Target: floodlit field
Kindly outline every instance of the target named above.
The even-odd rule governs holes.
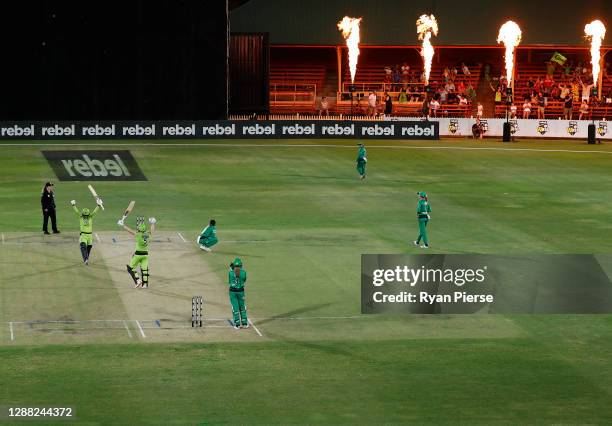
[[[355,169],[356,146],[353,141],[273,141],[222,143],[132,143],[0,144],[0,405],[74,406],[79,423],[142,422],[165,424],[313,423],[366,424],[405,422],[463,424],[520,423],[612,423],[612,316],[360,316],[360,254],[365,253],[423,253],[411,244],[417,235],[415,191],[427,190],[433,211],[430,225],[431,253],[612,253],[612,147],[564,141],[503,143],[453,140],[434,142],[368,142],[368,179],[360,182]],[[95,238],[90,267],[82,265],[77,240],[78,222],[68,203],[72,198],[93,209],[94,203],[84,182],[58,182],[40,149],[107,149],[129,149],[149,180],[145,182],[94,182],[107,207],[95,218]],[[156,216],[159,227],[151,245],[149,290],[134,290],[125,268],[135,245],[132,238],[115,224],[132,198],[137,207],[127,222],[133,227],[136,215]],[[226,285],[227,265],[238,255],[248,271],[247,306],[255,328],[236,331],[227,323],[231,315]],[[40,189],[46,180],[55,181],[61,235],[43,236],[40,230]],[[220,242],[210,254],[196,248],[195,238],[211,217],[217,220]],[[190,328],[191,296],[203,295],[205,327]]]

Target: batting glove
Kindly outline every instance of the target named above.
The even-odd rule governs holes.
[[[124,226],[124,220],[122,219],[118,221],[117,224],[117,225],[122,226]]]
[[[427,215],[427,218],[430,219],[431,219],[431,217],[428,213]]]
[[[154,224],[156,223],[156,219],[154,217],[150,217],[152,218],[149,218],[149,222],[150,224]]]
[[[103,204],[103,202],[101,198],[97,198],[96,200],[96,204],[99,206],[102,206]]]
[[[74,206],[76,205],[76,201],[75,200],[71,200],[70,203],[73,207]]]

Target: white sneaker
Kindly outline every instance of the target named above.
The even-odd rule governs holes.
[[[200,248],[203,250],[207,252],[211,252],[211,248],[201,245]]]
[[[426,249],[430,247],[427,245],[421,245],[420,248],[426,248]]]
[[[240,327],[234,324],[233,327],[233,328],[237,330],[241,328]]]
[[[414,242],[413,240],[414,245],[417,247],[419,247],[419,243],[415,240]]]

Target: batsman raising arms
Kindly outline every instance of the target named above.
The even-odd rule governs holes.
[[[136,230],[133,230],[124,224],[124,219],[118,220],[118,225],[122,227],[126,231],[136,237],[136,250],[127,268],[128,272],[134,281],[135,287],[148,288],[149,280],[148,255],[149,245],[151,236],[155,230],[156,218],[149,218],[150,230],[147,229],[144,217],[137,217],[137,223]],[[137,268],[140,267],[140,278]]]
[[[92,234],[93,230],[93,218],[99,210],[102,205],[102,200],[99,198],[96,199],[96,207],[92,212],[87,208],[83,208],[81,211],[77,208],[75,199],[70,201],[75,213],[79,216],[80,232],[79,243],[83,261],[86,265],[88,264],[93,242]]]

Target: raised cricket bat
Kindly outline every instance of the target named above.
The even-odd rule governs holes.
[[[122,216],[121,220],[125,220],[127,217],[132,211],[135,205],[135,201],[130,201],[129,205],[128,206],[124,212],[123,216]]]
[[[100,198],[99,197],[95,190],[91,184],[89,184],[88,187],[91,193],[96,200]],[[105,210],[103,205],[101,202],[100,207],[103,209],[101,210]]]

